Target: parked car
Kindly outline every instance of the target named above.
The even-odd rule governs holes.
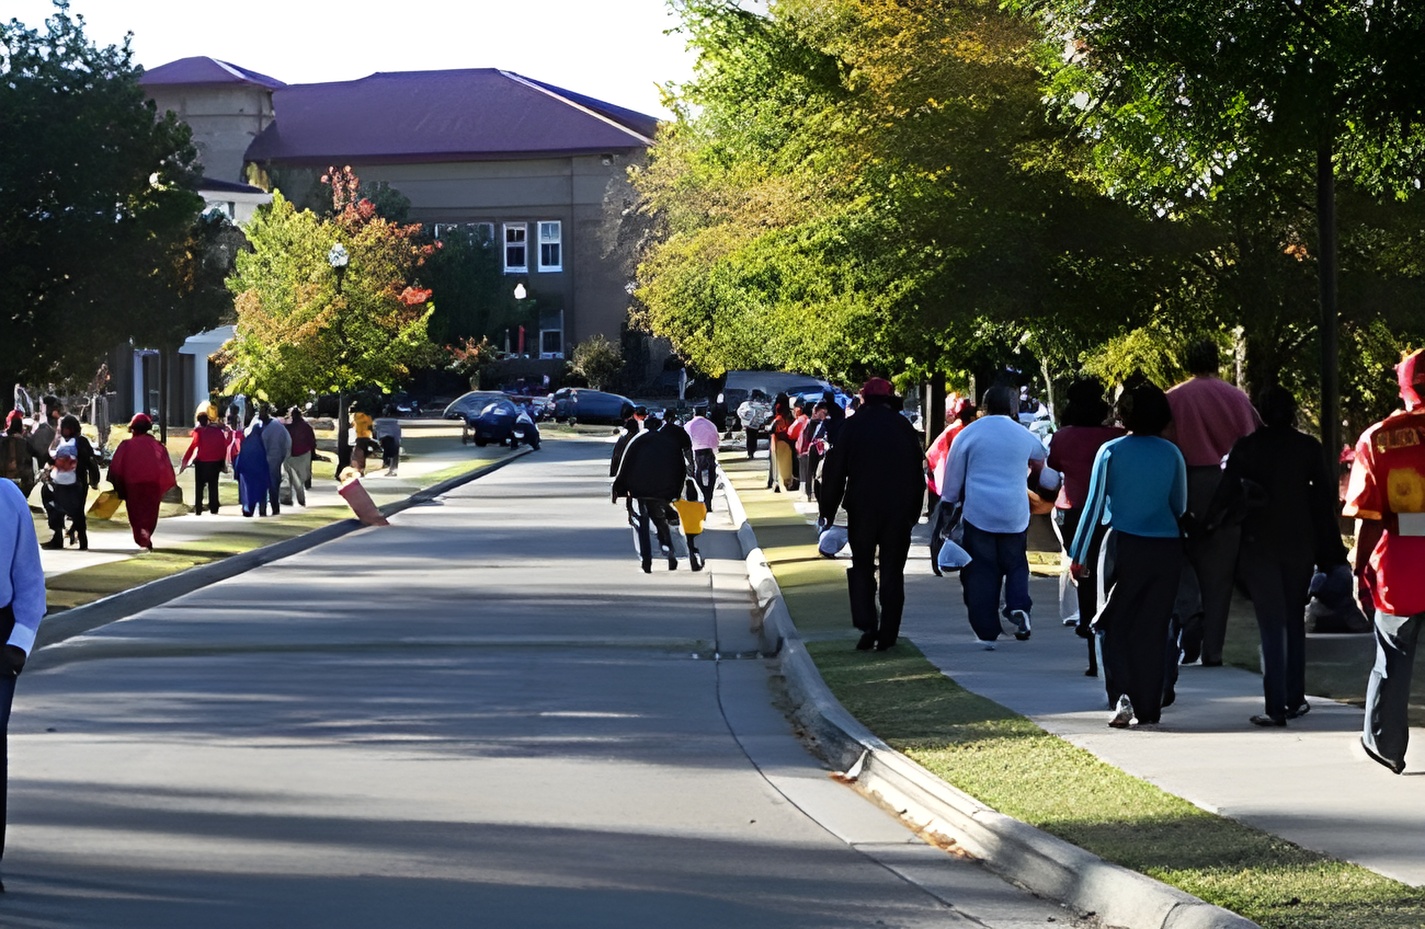
[[[491,443],[505,444],[510,442],[516,420],[520,412],[520,406],[508,398],[502,397],[489,401],[475,416],[466,418],[466,426],[462,434],[462,442],[471,442],[482,447]]]
[[[457,398],[445,407],[443,419],[460,420],[468,422],[476,416],[490,403],[497,400],[508,399],[502,391],[490,391],[479,390],[469,392]]]
[[[619,425],[627,417],[627,411],[636,404],[622,395],[585,388],[562,388],[553,395],[554,408],[553,417],[556,421],[567,421],[573,423]]]

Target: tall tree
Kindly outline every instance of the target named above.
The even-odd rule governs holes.
[[[202,264],[201,251],[188,248],[203,201],[193,192],[197,156],[187,128],[170,115],[159,119],[142,92],[127,36],[122,46],[97,47],[84,35],[84,18],[70,15],[68,0],[55,0],[55,11],[38,30],[12,19],[0,27],[0,205],[0,383],[6,397],[16,379],[53,380],[80,374],[87,378],[110,347],[142,332],[164,307],[156,307]],[[213,311],[199,314],[209,325],[217,320]]]
[[[1406,0],[1319,0],[1315,2],[1245,3],[1235,0],[1182,0],[1168,6],[1146,0],[1015,0],[1014,6],[1040,17],[1046,38],[1045,62],[1060,109],[1093,140],[1107,188],[1165,211],[1180,210],[1199,199],[1282,191],[1278,203],[1313,203],[1317,230],[1314,242],[1291,241],[1289,225],[1277,225],[1275,242],[1257,243],[1259,252],[1304,248],[1318,275],[1322,427],[1328,450],[1339,446],[1336,178],[1339,172],[1372,193],[1389,190],[1405,195],[1419,186],[1425,139],[1425,6]]]
[[[277,191],[270,207],[262,209],[246,229],[251,251],[240,254],[228,286],[236,298],[237,333],[226,349],[226,367],[232,388],[285,405],[304,398],[312,391],[346,394],[373,385],[390,390],[409,376],[411,366],[435,360],[434,348],[427,338],[431,291],[414,285],[417,270],[434,249],[416,243],[420,225],[398,225],[378,216],[371,201],[356,196],[357,179],[346,169],[332,172],[335,216],[325,220],[308,210],[299,211]],[[339,244],[348,262],[337,270],[328,259]],[[345,412],[343,404],[339,434],[345,436]]]

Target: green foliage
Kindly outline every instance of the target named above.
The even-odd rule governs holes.
[[[697,80],[681,90],[680,121],[660,136],[648,168],[633,177],[645,214],[657,217],[657,232],[638,269],[639,324],[672,341],[678,352],[709,373],[740,367],[794,368],[852,381],[868,373],[955,372],[973,361],[988,328],[1036,332],[1045,346],[1090,339],[1152,309],[1154,288],[1176,273],[1158,254],[1176,231],[1150,222],[1061,170],[1073,157],[1042,117],[1030,28],[985,2],[906,4],[879,0],[783,0],[762,17],[723,3],[683,4],[686,30],[701,54]],[[1055,364],[1071,364],[1078,347],[1056,351]]]
[[[602,389],[613,382],[623,369],[624,361],[620,347],[602,335],[594,335],[575,346],[571,358],[573,372],[586,380],[590,386],[596,389]]]
[[[283,405],[305,398],[309,392],[348,392],[371,385],[390,391],[407,377],[412,366],[432,361],[432,348],[427,338],[431,291],[413,286],[414,274],[432,249],[414,244],[421,227],[396,225],[377,215],[371,202],[357,197],[354,176],[339,188],[336,218],[322,219],[309,210],[299,211],[277,191],[271,206],[259,212],[247,230],[253,251],[239,255],[236,272],[228,283],[237,305],[237,334],[226,350],[225,366],[233,390],[263,397]],[[328,252],[336,242],[347,248],[351,262],[340,281],[328,262]]]
[[[446,227],[436,243],[436,249],[422,271],[422,278],[438,296],[436,309],[430,321],[430,339],[439,344],[449,344],[465,339],[498,338],[503,330],[517,325],[527,317],[521,317],[519,306],[512,296],[512,288],[502,269],[500,251],[484,227],[473,225],[461,227]]]
[[[197,220],[203,203],[192,190],[198,166],[188,128],[169,115],[159,119],[143,94],[127,38],[122,46],[96,47],[84,34],[84,18],[71,15],[66,0],[57,0],[54,13],[39,30],[13,20],[0,26],[0,210],[0,375],[52,381],[81,372],[87,377],[107,350],[132,337],[172,344],[175,330],[187,327],[189,332],[215,324],[230,304],[212,272],[233,251],[229,235]]]

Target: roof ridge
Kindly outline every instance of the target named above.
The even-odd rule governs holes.
[[[566,105],[634,137],[646,145],[652,145],[654,140],[637,132],[616,120],[587,106],[558,93],[534,80],[504,69],[494,68],[493,70],[505,77],[561,102]]]

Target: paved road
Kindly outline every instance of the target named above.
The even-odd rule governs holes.
[[[751,648],[749,595],[730,532],[709,534],[709,571],[641,574],[603,478],[607,444],[562,441],[395,520],[222,583],[38,653],[20,685],[11,732],[11,824],[0,920],[6,927],[450,926],[913,927],[976,925],[1010,928],[1072,923],[1063,912],[917,840],[881,810],[826,777],[775,709],[772,670],[762,660],[714,660]]]

